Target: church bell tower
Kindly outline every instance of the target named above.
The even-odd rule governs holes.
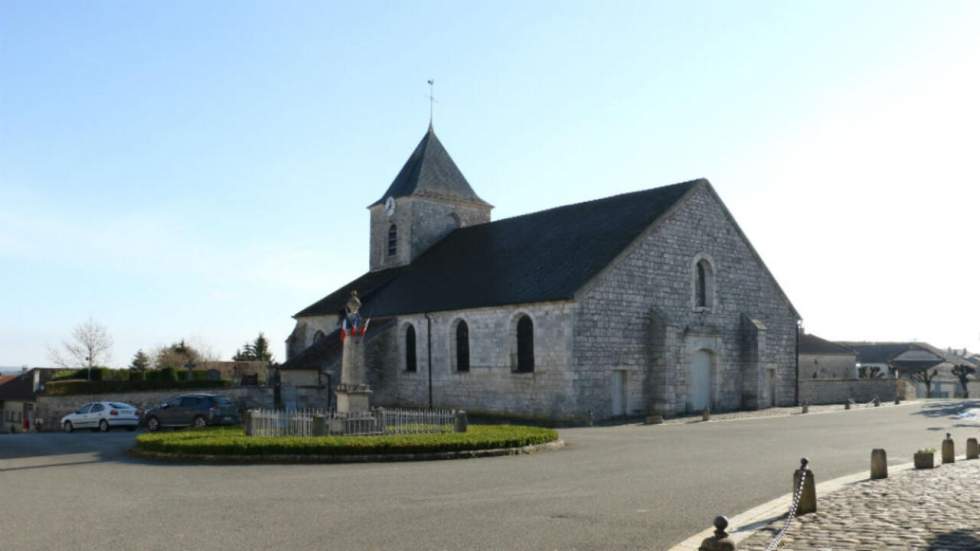
[[[409,264],[430,247],[457,228],[489,222],[493,206],[478,197],[438,139],[430,123],[428,130],[383,196],[368,207],[371,216],[370,271],[377,271]]]

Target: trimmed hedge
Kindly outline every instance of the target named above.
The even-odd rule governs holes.
[[[546,428],[506,425],[469,425],[467,433],[452,433],[372,436],[276,437],[246,437],[241,427],[227,427],[171,432],[143,433],[137,439],[136,450],[189,455],[226,455],[249,456],[276,455],[309,455],[334,456],[401,454],[466,451],[521,447],[546,443],[558,440],[558,432]]]
[[[63,396],[85,394],[120,393],[139,391],[170,390],[213,389],[227,388],[232,384],[228,381],[185,381],[149,380],[103,381],[67,380],[69,381],[51,381],[45,384],[44,395],[51,396]]]

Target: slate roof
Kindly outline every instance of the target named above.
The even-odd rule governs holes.
[[[932,352],[920,343],[908,342],[837,342],[857,352],[857,362],[863,364],[888,364],[892,362],[900,362],[904,364],[937,365],[943,362],[943,357]]]
[[[0,382],[0,401],[34,401],[34,388],[33,375],[29,376],[25,375],[23,376],[18,376],[4,382]]]
[[[339,357],[342,351],[342,344],[339,334],[341,329],[338,328],[301,352],[279,366],[279,370],[319,370],[324,361]],[[377,335],[381,334],[387,328],[395,324],[395,319],[372,320],[366,334],[368,340]]]
[[[855,355],[855,351],[839,344],[826,340],[811,334],[800,334],[799,343],[799,354],[828,355]]]
[[[295,317],[338,314],[343,308],[351,289],[357,289],[361,297],[364,316],[384,317],[405,314],[573,299],[580,288],[606,266],[647,228],[697,185],[709,185],[706,179],[692,181],[565,206],[456,230],[425,252],[410,265],[366,274],[298,313]]]
[[[413,195],[440,199],[461,200],[490,206],[478,197],[444,147],[441,143],[430,124],[428,130],[383,196],[369,207],[382,204],[390,197],[401,197]]]

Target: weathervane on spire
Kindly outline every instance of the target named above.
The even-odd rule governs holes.
[[[427,82],[429,86],[430,90],[428,97],[430,102],[430,121],[429,126],[432,127],[433,121],[434,104],[436,101],[434,97],[434,79],[428,79]]]

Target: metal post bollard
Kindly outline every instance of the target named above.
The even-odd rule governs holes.
[[[874,407],[879,407],[881,404],[881,402],[878,396],[875,396],[873,401]]]
[[[698,549],[700,551],[736,551],[735,543],[729,539],[729,536],[726,530],[729,525],[729,520],[724,516],[717,516],[714,520],[715,531],[713,535],[703,540]]]
[[[946,436],[942,443],[942,462],[943,464],[955,462],[955,446],[953,441],[951,438],[950,433],[947,433]]]
[[[710,408],[707,407],[703,410],[702,415],[702,421],[709,421],[711,417],[711,415]]]
[[[871,455],[871,468],[870,479],[883,479],[888,477],[887,460],[886,450],[882,449],[873,449]]]
[[[815,477],[812,471],[808,467],[808,458],[802,458],[800,468],[794,472],[793,481],[793,492],[799,492],[799,500],[796,514],[799,516],[817,511],[817,501],[815,487]]]
[[[970,460],[980,458],[980,444],[979,446],[977,438],[968,438],[966,446],[966,459]]]
[[[849,410],[851,409],[851,405],[850,401],[846,402],[845,401],[844,407],[845,405],[845,410]]]
[[[465,410],[460,410],[455,413],[454,428],[454,432],[461,433],[467,432],[468,424],[467,414],[466,414]]]
[[[808,404],[804,402],[802,405],[801,410],[801,414],[807,414],[809,410],[809,406]]]

